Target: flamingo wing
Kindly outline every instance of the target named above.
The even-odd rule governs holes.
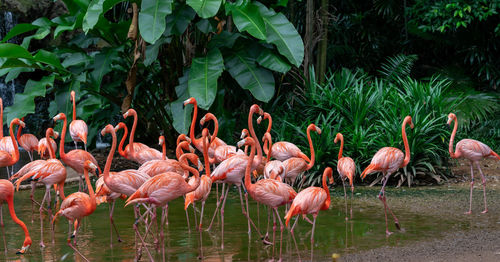
[[[27,151],[33,151],[38,150],[38,140],[34,135],[30,134],[24,134],[20,137],[19,142],[20,146]]]
[[[86,123],[82,120],[75,120],[70,123],[69,127],[70,135],[75,142],[82,142],[86,143],[87,142],[88,128]]]
[[[218,165],[210,175],[212,181],[223,180],[229,180],[226,182],[235,183],[241,183],[242,178],[244,174],[248,160],[248,156],[240,155],[236,155],[226,160],[225,160]]]
[[[184,174],[184,169],[181,167],[179,162],[175,160],[171,159],[163,160],[159,160],[155,159],[157,160],[151,160],[146,162],[139,167],[138,171],[142,172],[152,177],[159,174],[169,172],[175,172],[180,174]]]
[[[291,202],[295,198],[297,194],[292,187],[287,184],[278,181],[273,179],[263,179],[258,181],[254,184],[254,188],[253,192],[250,192],[251,196],[257,201],[264,204],[272,207],[276,207]]]
[[[351,187],[353,183],[353,180],[356,168],[355,163],[352,158],[348,157],[343,157],[338,161],[337,166],[337,170],[343,179],[348,177]]]

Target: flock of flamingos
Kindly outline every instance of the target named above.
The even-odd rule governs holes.
[[[312,123],[306,128],[311,155],[307,156],[294,144],[284,141],[272,143],[271,132],[272,118],[257,105],[251,105],[248,117],[248,130],[244,129],[237,147],[228,145],[217,137],[218,127],[216,116],[208,112],[199,122],[202,126],[208,121],[213,121],[215,128],[212,135],[205,127],[200,138],[195,138],[194,131],[198,112],[196,99],[192,98],[185,101],[184,105],[193,104],[194,110],[189,137],[183,134],[177,138],[176,159],[167,159],[164,138],[159,139],[163,152],[134,141],[134,135],[137,124],[137,114],[132,108],[123,114],[123,118],[133,117],[133,123],[129,138],[129,144],[123,148],[128,132],[127,126],[121,122],[115,127],[108,125],[101,131],[101,136],[112,135],[112,145],[103,171],[99,168],[96,160],[86,149],[87,137],[87,126],[84,121],[75,119],[75,94],[72,90],[73,118],[68,128],[76,148],[78,142],[84,142],[85,150],[77,149],[65,153],[64,142],[59,143],[59,155],[62,162],[54,156],[58,146],[54,140],[60,134],[51,128],[46,129],[46,137],[39,141],[33,134],[20,134],[25,122],[17,118],[10,122],[9,136],[4,137],[0,127],[0,167],[6,167],[9,179],[0,179],[0,217],[2,202],[7,202],[10,214],[14,222],[20,225],[24,231],[25,239],[19,254],[27,252],[32,242],[26,225],[16,216],[13,201],[15,184],[18,190],[22,180],[31,182],[32,218],[35,205],[39,206],[41,234],[40,244],[43,248],[43,213],[47,212],[52,224],[61,216],[66,217],[69,223],[67,244],[77,253],[85,259],[75,246],[78,230],[83,218],[92,214],[100,203],[110,203],[111,240],[115,231],[119,242],[121,240],[113,220],[113,211],[116,198],[127,198],[125,206],[132,205],[136,219],[133,227],[136,233],[136,259],[140,258],[143,249],[152,261],[153,257],[145,244],[149,233],[161,250],[165,259],[164,226],[168,221],[168,202],[184,196],[186,215],[188,206],[201,202],[201,210],[198,224],[195,211],[195,228],[201,232],[205,201],[209,196],[213,183],[222,184],[222,193],[219,199],[217,186],[217,206],[207,231],[212,227],[215,216],[220,208],[222,249],[224,245],[224,209],[231,184],[238,188],[243,215],[248,219],[248,233],[254,228],[265,244],[274,245],[278,219],[282,239],[285,226],[293,233],[298,217],[290,229],[289,224],[292,217],[300,215],[312,225],[311,246],[314,242],[314,230],[318,211],[328,209],[331,201],[328,183],[333,183],[333,169],[326,166],[322,178],[322,187],[309,187],[297,193],[292,186],[297,178],[314,165],[315,157],[311,136],[311,131],[321,134],[321,129]],[[400,230],[398,219],[387,205],[384,189],[390,175],[410,162],[410,150],[405,129],[406,125],[414,127],[411,116],[405,116],[402,125],[402,136],[404,144],[404,152],[397,148],[384,147],[375,154],[370,164],[361,174],[361,179],[374,172],[383,172],[382,188],[378,196],[384,206],[387,236],[391,234],[388,227],[387,210],[392,216],[396,226]],[[449,151],[452,158],[463,157],[471,161],[470,209],[467,213],[471,213],[474,165],[478,167],[485,192],[486,181],[478,161],[486,157],[500,157],[486,145],[476,140],[464,139],[458,142],[453,153],[453,142],[457,129],[457,117],[451,112],[448,117],[448,124],[455,123],[449,144]],[[248,207],[248,194],[258,203],[268,207],[268,228],[271,212],[273,217],[273,240],[269,240],[268,233],[262,235],[251,219]],[[340,142],[337,169],[343,184],[348,178],[351,189],[351,199],[354,190],[353,183],[356,168],[353,159],[342,155],[344,143],[342,134],[338,132],[334,143]],[[124,133],[118,147],[119,155],[141,164],[140,168],[110,173],[111,164],[117,145],[117,132],[121,128]],[[68,196],[63,195],[67,172],[63,162],[80,174],[79,191]],[[18,143],[28,152],[31,161],[13,175],[13,166],[19,159]],[[253,114],[258,114],[257,124],[267,119],[268,127],[262,139],[263,147],[253,128]],[[67,120],[65,113],[59,113],[53,118],[54,122],[64,121],[59,141],[65,141]],[[45,185],[45,194],[41,202],[34,199],[33,194],[37,182]],[[63,200],[58,211],[52,216],[51,193],[52,186],[56,194],[55,198]],[[89,172],[95,175],[97,168],[100,176],[94,188],[89,178]],[[279,206],[286,206],[286,214],[283,222],[278,210]],[[161,222],[158,228],[156,207],[162,207]],[[195,148],[203,154],[204,166],[195,152]],[[33,151],[38,151],[41,160],[33,160]],[[484,192],[484,214],[488,211]],[[1,115],[0,122],[2,126],[3,110],[0,99]],[[14,126],[18,126],[17,138],[14,135]],[[139,229],[139,223],[144,223],[144,228]],[[204,168],[205,174],[199,175]],[[242,194],[241,185],[246,193]],[[312,222],[308,217],[312,213]]]

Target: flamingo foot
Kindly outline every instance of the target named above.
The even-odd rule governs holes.
[[[485,210],[481,212],[483,214],[488,213],[488,209],[485,209]]]
[[[46,247],[43,241],[40,242],[40,247],[43,248],[45,248]]]
[[[393,234],[394,233],[387,230],[386,231],[386,236],[389,236]]]
[[[463,214],[470,215],[473,213],[471,211],[468,211]]]

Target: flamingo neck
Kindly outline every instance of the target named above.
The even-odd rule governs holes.
[[[404,145],[405,151],[405,155],[402,167],[406,166],[410,161],[410,149],[406,133],[405,128],[407,124],[407,121],[404,121],[402,127],[402,134]]]
[[[451,157],[453,158],[457,158],[457,154],[454,151],[454,140],[457,130],[458,126],[458,122],[456,118],[454,118],[454,127],[450,138],[449,147],[449,152]]]
[[[269,145],[267,155],[267,162],[271,161],[270,160],[270,159],[272,152],[272,139],[270,134],[268,137],[269,138],[265,140],[265,143],[270,142],[269,143]],[[264,145],[264,151],[265,149],[265,144]]]
[[[244,180],[245,188],[250,192],[254,191],[253,190],[254,185],[251,182],[250,174],[254,159],[255,153],[255,141],[252,141],[254,142],[250,144],[250,155],[248,159],[247,165],[245,171],[245,176]]]
[[[126,140],[128,132],[128,129],[126,125],[123,125],[123,128],[124,132],[118,147],[118,151],[121,156],[124,157],[126,156],[126,153],[123,148],[125,140]]]
[[[95,207],[96,203],[96,200],[95,193],[93,189],[92,184],[91,184],[88,172],[88,168],[86,166],[84,169],[84,174],[86,182],[88,189],[88,190],[92,205]]]
[[[133,124],[130,135],[129,142],[129,147],[130,149],[129,154],[132,155],[135,153],[134,148],[134,141],[135,131],[137,126],[137,122],[138,120],[137,113],[134,111],[131,112],[132,116],[133,114],[134,121],[133,119]],[[115,136],[116,138],[116,135]]]
[[[183,148],[187,142],[188,141],[184,141],[180,143],[179,143],[176,148],[176,157],[179,161],[180,159],[180,157],[184,154],[183,149]]]
[[[22,128],[23,129],[21,125],[19,125],[18,128],[17,135],[16,137],[19,142],[21,135]],[[24,121],[24,117],[20,120]]]
[[[51,145],[50,140],[51,140],[50,135],[50,131],[51,130],[47,129],[46,134],[46,139],[48,146],[49,144],[48,148],[49,152],[49,157],[50,159],[54,159],[56,158],[55,153]]]
[[[193,116],[190,128],[190,132],[189,136],[193,144],[197,147],[197,141],[195,138],[194,131],[197,117],[198,111],[197,103],[196,100],[193,104],[194,107],[193,112]]]
[[[72,95],[72,102],[73,108],[72,121],[75,121],[76,119],[76,107],[75,96]]]
[[[17,217],[15,212],[13,200],[13,196],[9,196],[9,197],[7,200],[9,210],[12,220],[16,223],[23,229],[25,236],[25,243],[28,239],[30,243],[31,241],[31,240],[29,232],[26,226],[23,221],[22,221]]]
[[[259,142],[253,127],[253,117],[254,111],[252,110],[250,110],[248,118],[249,133],[250,131],[252,137],[254,141],[254,146],[256,146],[257,150],[257,160],[255,164],[255,166],[259,166],[262,160],[262,150]]]
[[[263,148],[264,154],[265,152],[268,156],[269,155],[267,159],[268,159],[269,162],[269,159],[271,148],[271,141],[269,141],[269,146],[267,146],[268,142],[267,139],[265,142],[264,140]],[[269,133],[270,133],[272,126],[272,118],[269,113],[268,115],[266,112],[265,118],[267,118],[269,122],[268,121],[268,126],[266,132]]]
[[[64,146],[67,124],[67,120],[65,114],[63,117],[63,127],[61,133],[59,149],[59,151],[61,159],[66,159],[66,155],[64,150]],[[51,145],[50,140],[47,140],[48,146],[50,149]]]
[[[210,163],[208,153],[208,149],[209,145],[207,143],[207,137],[205,136],[203,136],[203,153],[205,168],[205,176],[210,177],[210,172],[211,174],[210,167]]]
[[[309,144],[311,157],[310,158],[311,161],[308,164],[306,168],[306,170],[307,170],[311,169],[314,165],[315,161],[315,154],[313,145],[311,137],[310,132],[313,127],[311,128],[308,127],[307,130],[307,136]]]
[[[344,144],[344,140],[342,135],[340,135],[340,139],[341,145],[340,143],[340,148],[338,156],[338,160],[340,160],[342,157]]]
[[[107,180],[108,180],[110,169],[112,161],[116,147],[117,142],[116,133],[113,128],[113,130],[110,132],[112,136],[112,145],[109,153],[107,159],[103,173],[105,182]]]
[[[190,192],[196,190],[200,184],[201,181],[200,180],[199,173],[197,169],[193,168],[186,163],[188,162],[183,160],[189,155],[183,155],[179,161],[180,164],[182,168],[192,174],[193,174],[195,181],[193,185],[188,185],[189,189],[188,192]]]
[[[66,198],[64,192],[64,186],[65,182],[64,181],[62,182],[59,184],[58,183],[58,187],[57,189],[59,193],[60,198],[63,200]]]
[[[162,160],[166,160],[166,144],[167,143],[163,142],[162,147]]]
[[[323,174],[322,181],[322,185],[324,190],[327,195],[327,199],[325,201],[325,208],[328,208],[330,204],[331,200],[330,192],[327,183],[327,178],[332,176],[332,172],[333,172],[331,168],[328,168]]]
[[[18,145],[15,139],[14,133],[13,128],[14,130],[14,122],[11,122],[9,130],[10,137],[13,145],[14,146],[14,150],[12,158],[12,164],[16,164],[19,159],[19,154]]]

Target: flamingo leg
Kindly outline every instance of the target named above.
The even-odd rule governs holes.
[[[345,183],[344,179],[341,179],[342,181],[344,192],[345,212],[345,220],[348,220],[347,203],[347,197],[346,192]]]
[[[262,234],[261,235],[260,231],[248,214],[249,213],[244,213],[244,214],[247,218],[249,223],[254,227],[258,234],[260,239],[262,239],[264,238]],[[245,197],[246,205],[247,211],[248,209],[248,193],[245,193]],[[249,231],[249,235],[251,233],[250,229]]]
[[[115,203],[114,199],[111,205],[110,203],[110,222],[112,227],[111,230],[110,234],[111,244],[112,242],[112,234],[113,228],[117,236],[117,240],[118,242],[122,242],[122,241],[119,234],[116,226],[114,222],[113,216],[115,204]]]
[[[468,215],[472,213],[471,211],[472,209],[472,198],[474,182],[473,165],[472,161],[471,163],[471,174],[470,191],[470,198],[469,211],[465,212],[465,214],[469,214]]]
[[[78,149],[77,143],[78,142],[74,141],[75,147],[75,149]]]
[[[483,214],[488,212],[487,204],[486,191],[486,179],[482,171],[479,163],[477,161],[476,165],[479,170],[481,176],[483,188],[484,204],[484,210],[482,212]]]
[[[243,202],[242,194],[241,190],[241,186],[238,186],[239,196],[240,196],[240,200],[242,211],[243,214],[247,217],[248,223],[248,234],[251,234],[250,218],[248,210],[248,206],[247,193],[245,193],[246,205],[247,206],[246,210],[245,210]]]
[[[190,229],[189,215],[187,209],[185,209],[186,220],[187,222],[188,231],[189,233],[191,232]],[[195,221],[196,219],[196,213],[194,214],[195,216]],[[193,204],[194,206],[194,203]],[[196,225],[196,222],[195,223]]]
[[[6,166],[8,178],[10,179],[10,174],[8,166]]]
[[[40,219],[40,230],[41,234],[40,245],[42,248],[45,247],[43,240],[43,208],[43,204],[44,204],[48,194],[48,190],[46,190],[39,209]]]
[[[275,252],[275,248],[276,238],[275,239],[276,231],[276,215],[273,211],[273,240],[272,244],[273,242],[272,251],[272,257],[274,261]]]
[[[221,202],[224,198],[224,190],[225,184],[223,184],[222,189],[222,194],[220,198],[217,198],[217,199],[216,208],[211,220],[209,227],[205,230],[208,231],[211,229],[211,228],[215,218],[219,209],[220,204]],[[216,187],[217,185],[216,190],[218,190],[218,184],[217,182]],[[217,193],[217,197],[218,197],[218,191]]]
[[[315,226],[317,215],[318,214],[313,214],[313,222],[311,238],[311,261],[314,261],[313,258],[314,239]]]
[[[275,214],[276,212],[276,217],[277,217],[280,224],[280,250],[279,261],[283,260],[282,259],[282,245],[283,235],[284,225],[282,221],[277,208],[274,208]]]
[[[30,198],[32,203],[31,204],[32,214],[31,218],[32,224],[34,221],[34,203],[37,203],[39,206],[39,203],[34,200],[34,193],[36,185],[36,183],[35,181],[31,181],[30,183],[31,185],[31,189]]]
[[[31,162],[33,161],[33,157],[31,153],[31,151],[27,151],[28,154]]]
[[[228,186],[225,194],[223,192],[223,196],[225,195],[222,205],[220,212],[221,212],[221,245],[221,249],[224,249],[224,211],[225,205],[227,198],[228,192],[230,188],[228,184]]]
[[[195,203],[194,201],[192,207],[193,205],[193,211],[195,223],[195,227],[198,225],[197,218]]]
[[[387,235],[391,235],[393,233],[388,230],[387,210],[389,210],[389,211],[393,217],[394,221],[395,221],[395,226],[399,229],[397,230],[401,230],[401,228],[400,226],[397,218],[392,211],[391,211],[386,202],[385,191],[385,187],[387,182],[390,175],[390,174],[385,175],[384,173],[384,180],[383,185],[378,197],[383,202],[384,206],[385,217],[386,223],[386,233]]]
[[[298,216],[294,223],[291,229],[290,230],[291,235],[294,242],[294,243],[296,250],[299,260],[300,262],[301,260],[300,255],[297,243],[295,237],[294,232],[294,228],[298,220]]]
[[[350,217],[352,220],[353,216],[352,208],[353,204],[353,197],[354,187],[351,187],[351,199],[350,203],[351,201],[350,210]]]
[[[5,253],[7,253],[7,249],[5,235],[5,231],[4,227],[3,218],[2,206],[0,203],[0,226],[2,229],[2,234],[4,245],[4,249]]]
[[[142,244],[141,249],[139,251],[140,254],[143,246],[145,248],[148,255],[150,259],[150,261],[154,261],[150,252],[146,245],[146,244],[143,237],[142,236],[139,231],[136,222],[135,224],[134,222],[133,227]]]
[[[70,247],[79,255],[86,261],[89,262],[89,261],[76,247],[72,245],[71,240],[72,239],[68,239],[67,241],[67,245]]]
[[[205,202],[203,199],[202,204],[201,212],[200,217],[199,230],[201,233],[202,229],[202,222],[204,210]]]

